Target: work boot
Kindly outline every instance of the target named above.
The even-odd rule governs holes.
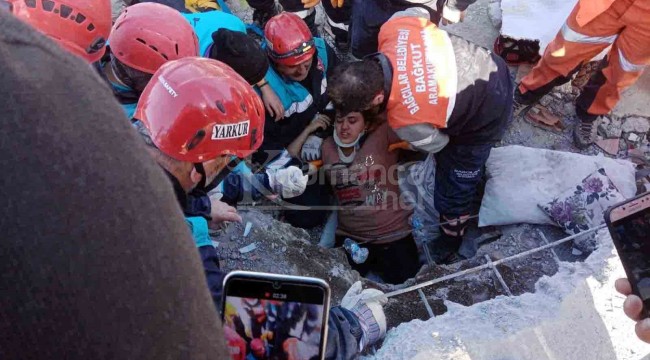
[[[278,8],[274,3],[273,7],[266,9],[255,9],[253,13],[253,23],[259,27],[263,31],[265,26],[269,19],[276,15],[280,12]]]
[[[434,240],[427,243],[431,258],[435,264],[449,264],[458,261],[457,258],[461,256],[457,253],[462,243],[462,236],[451,236],[442,231],[441,230],[440,236]]]
[[[530,104],[524,101],[523,97],[518,87],[518,85],[515,90],[514,96],[513,109],[513,116],[516,117],[521,116],[525,116],[525,115],[530,108],[531,108],[533,104]]]
[[[577,148],[582,150],[587,148],[595,142],[597,133],[597,126],[599,118],[592,121],[585,121],[579,120],[575,127],[574,132],[574,143]]]

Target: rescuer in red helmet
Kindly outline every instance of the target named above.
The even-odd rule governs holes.
[[[260,86],[270,86],[280,99],[285,110],[284,119],[277,121],[267,114],[265,125],[265,140],[260,151],[254,157],[255,162],[264,163],[269,155],[286,149],[291,156],[307,161],[320,159],[320,145],[325,136],[324,132],[312,136],[305,131],[312,121],[318,121],[324,131],[329,120],[323,115],[329,102],[326,92],[328,74],[338,61],[333,51],[321,38],[313,37],[304,21],[294,13],[285,12],[271,18],[266,24],[264,32],[265,38],[263,45],[271,61],[271,68],[266,77],[267,83]],[[322,223],[326,214],[321,211],[312,211],[309,217],[303,211],[286,210],[285,219],[294,226],[305,228],[313,227]],[[305,194],[292,200],[294,204],[303,206],[326,205],[328,200],[328,194],[325,186],[315,184],[307,187]]]
[[[11,13],[17,17],[51,38],[68,51],[82,58],[91,63],[100,59],[104,53],[105,47],[111,28],[111,8],[109,0],[59,0],[47,1],[25,0],[7,0],[0,3],[5,3]]]
[[[200,225],[192,226],[196,237],[207,236],[207,221],[223,222],[221,210],[226,210],[227,221],[240,220],[234,209],[214,200],[210,215],[194,216],[188,213],[188,193],[202,193],[207,200],[207,186],[213,183],[219,174],[234,157],[243,158],[253,153],[262,143],[264,128],[264,109],[261,99],[244,79],[224,63],[211,59],[188,57],[164,64],[156,73],[142,94],[134,116],[136,127],[148,145],[151,154],[168,175],[172,182],[179,202],[189,221]],[[291,166],[266,171],[254,175],[261,187],[253,188],[257,197],[275,194],[288,198],[300,194],[306,186],[307,179],[298,167]],[[241,187],[232,185],[232,180],[223,191],[230,198],[238,198]]]
[[[169,61],[191,56],[198,56],[199,49],[198,40],[192,27],[179,12],[172,8],[161,4],[153,3],[141,3],[125,8],[116,20],[110,35],[108,50],[103,58],[96,65],[100,74],[109,84],[112,88],[115,96],[121,104],[128,118],[132,117],[140,95],[154,73],[165,63]]]

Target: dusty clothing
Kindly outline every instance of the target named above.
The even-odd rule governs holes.
[[[578,71],[582,64],[589,61],[607,47],[612,46],[605,60],[605,66],[591,77],[576,101],[576,113],[582,121],[593,121],[600,115],[605,115],[611,112],[620,99],[622,91],[633,84],[640,77],[645,66],[650,64],[650,48],[647,43],[650,36],[650,2],[642,0],[614,0],[586,1],[580,0],[554,39],[547,47],[543,57],[537,65],[522,81],[519,87],[522,102],[526,104],[534,103],[555,87],[569,81],[574,73]],[[556,56],[560,51],[563,56]]]
[[[339,209],[337,234],[347,236],[357,241],[378,244],[388,243],[402,238],[408,235],[411,229],[408,220],[413,210],[406,210],[400,200],[400,192],[397,179],[397,162],[398,152],[388,152],[389,144],[398,142],[398,138],[385,123],[366,136],[351,164],[345,164],[339,157],[338,148],[332,137],[325,140],[322,148],[323,170],[338,200]]]
[[[457,144],[491,143],[500,140],[508,120],[501,115],[510,108],[514,88],[505,62],[496,55],[459,37],[448,34],[423,18],[424,12],[419,16],[395,16],[383,25],[379,37],[379,50],[389,61],[389,66],[384,66],[384,74],[392,85],[386,107],[389,124],[403,138],[422,151],[428,151],[427,146],[441,132]],[[415,127],[414,133],[401,133],[411,126]],[[426,133],[424,126],[428,126],[430,133]],[[412,12],[420,9],[408,9]]]
[[[4,359],[223,359],[227,358],[221,327],[207,288],[200,260],[168,181],[150,156],[106,86],[87,63],[70,54],[5,11],[0,10],[0,84],[2,120],[0,143],[7,152],[0,164],[3,179],[0,224],[3,233],[0,257],[0,333],[0,353]]]
[[[346,0],[344,4],[352,3],[352,9],[344,13],[350,14],[350,19],[346,21],[340,17],[333,17],[328,10],[327,1],[323,1],[324,6],[329,18],[336,21],[335,26],[339,23],[349,23],[351,47],[352,54],[357,58],[361,58],[370,54],[377,52],[378,46],[377,40],[380,28],[391,16],[397,12],[420,5],[428,7],[431,11],[429,13],[434,23],[438,23],[441,15],[449,16],[452,13],[456,13],[458,17],[461,11],[463,11],[476,0],[356,0]],[[329,25],[333,25],[331,20]],[[424,9],[419,6],[418,9]]]

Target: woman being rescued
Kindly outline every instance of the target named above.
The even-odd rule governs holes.
[[[342,246],[347,239],[351,239],[361,247],[368,249],[368,255],[364,262],[357,263],[360,259],[353,259],[348,249],[347,254],[349,264],[363,276],[376,275],[389,284],[399,284],[414,276],[421,267],[416,244],[412,235],[409,219],[413,212],[411,207],[404,205],[405,200],[401,197],[398,181],[398,161],[399,151],[389,151],[389,145],[401,142],[399,138],[390,128],[385,119],[375,112],[358,111],[353,106],[337,109],[333,134],[322,143],[322,166],[319,180],[329,182],[338,201],[338,226],[336,232],[336,246]],[[325,130],[329,125],[329,118],[322,116],[316,118],[288,148],[289,153],[299,153],[304,140],[312,133],[321,128]],[[334,71],[332,81],[348,81],[352,79],[341,79],[337,75],[341,73],[337,67]],[[345,63],[338,68],[346,68]]]

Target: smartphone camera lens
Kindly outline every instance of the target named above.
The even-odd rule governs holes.
[[[272,283],[273,289],[278,290],[282,287],[281,286],[280,282],[276,281],[275,281]]]

